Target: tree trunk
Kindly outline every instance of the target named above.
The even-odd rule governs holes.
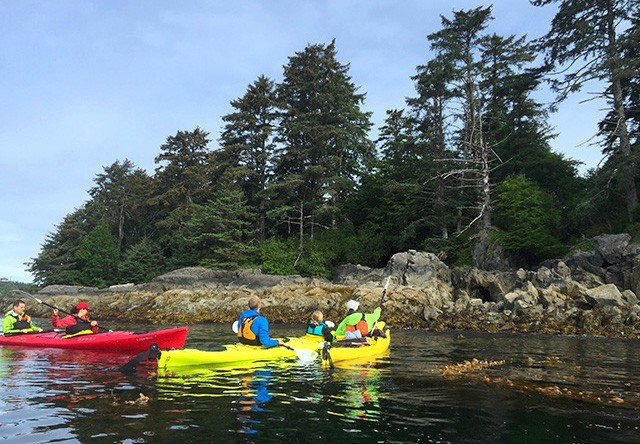
[[[299,240],[298,255],[294,263],[294,267],[297,266],[303,254],[304,250],[304,204],[303,200],[300,200],[299,215]]]
[[[612,2],[610,0],[607,4],[607,13],[608,45],[607,50],[611,68],[611,77],[614,109],[617,116],[617,125],[616,125],[620,146],[619,148],[622,159],[622,179],[625,191],[625,197],[629,222],[633,222],[635,210],[638,204],[638,197],[635,183],[636,167],[631,155],[631,148],[621,83],[621,68],[620,55],[617,48],[617,42],[615,26],[615,20]]]

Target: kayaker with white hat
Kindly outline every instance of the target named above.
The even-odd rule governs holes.
[[[357,300],[351,299],[346,302],[347,315],[337,327],[335,333],[336,337],[344,336],[346,338],[357,338],[367,336],[376,324],[380,317],[381,313],[381,307],[376,307],[372,313],[363,313],[359,311],[360,304]]]

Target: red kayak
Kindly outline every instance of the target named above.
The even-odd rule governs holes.
[[[91,350],[106,352],[118,352],[137,353],[147,350],[152,343],[156,343],[161,350],[175,348],[183,348],[188,331],[188,327],[175,327],[151,332],[138,332],[116,331],[102,332],[95,334],[83,334],[70,337],[63,332],[51,332],[33,333],[5,336],[0,336],[0,345],[10,345],[48,348],[57,348]]]

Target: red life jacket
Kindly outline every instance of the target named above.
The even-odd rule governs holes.
[[[356,330],[360,331],[360,332],[363,337],[368,335],[369,331],[368,325],[365,319],[365,314],[362,314],[362,317],[360,321],[358,321],[356,325],[352,326],[347,325],[346,327],[346,331],[349,332],[355,332]]]
[[[258,316],[258,315],[255,316],[247,317],[243,319],[241,324],[238,330],[238,336],[239,340],[242,344],[260,346],[261,344],[259,339],[251,329],[251,327],[254,321]]]

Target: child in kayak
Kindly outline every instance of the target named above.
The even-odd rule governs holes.
[[[75,307],[71,310],[71,314],[62,319],[59,318],[59,311],[56,307],[53,311],[52,322],[54,328],[65,328],[65,334],[75,334],[84,331],[91,331],[93,334],[98,332],[98,322],[90,319],[88,314],[91,309],[89,305],[85,302],[78,302]]]
[[[8,335],[39,332],[43,330],[36,326],[31,320],[30,316],[25,313],[26,309],[26,303],[22,300],[16,300],[13,304],[13,309],[5,314],[2,324],[3,334],[8,336]]]
[[[321,336],[326,337],[327,333],[331,331],[335,326],[334,322],[328,321],[323,321],[323,312],[317,310],[312,313],[311,319],[308,321],[306,333],[312,335]]]

